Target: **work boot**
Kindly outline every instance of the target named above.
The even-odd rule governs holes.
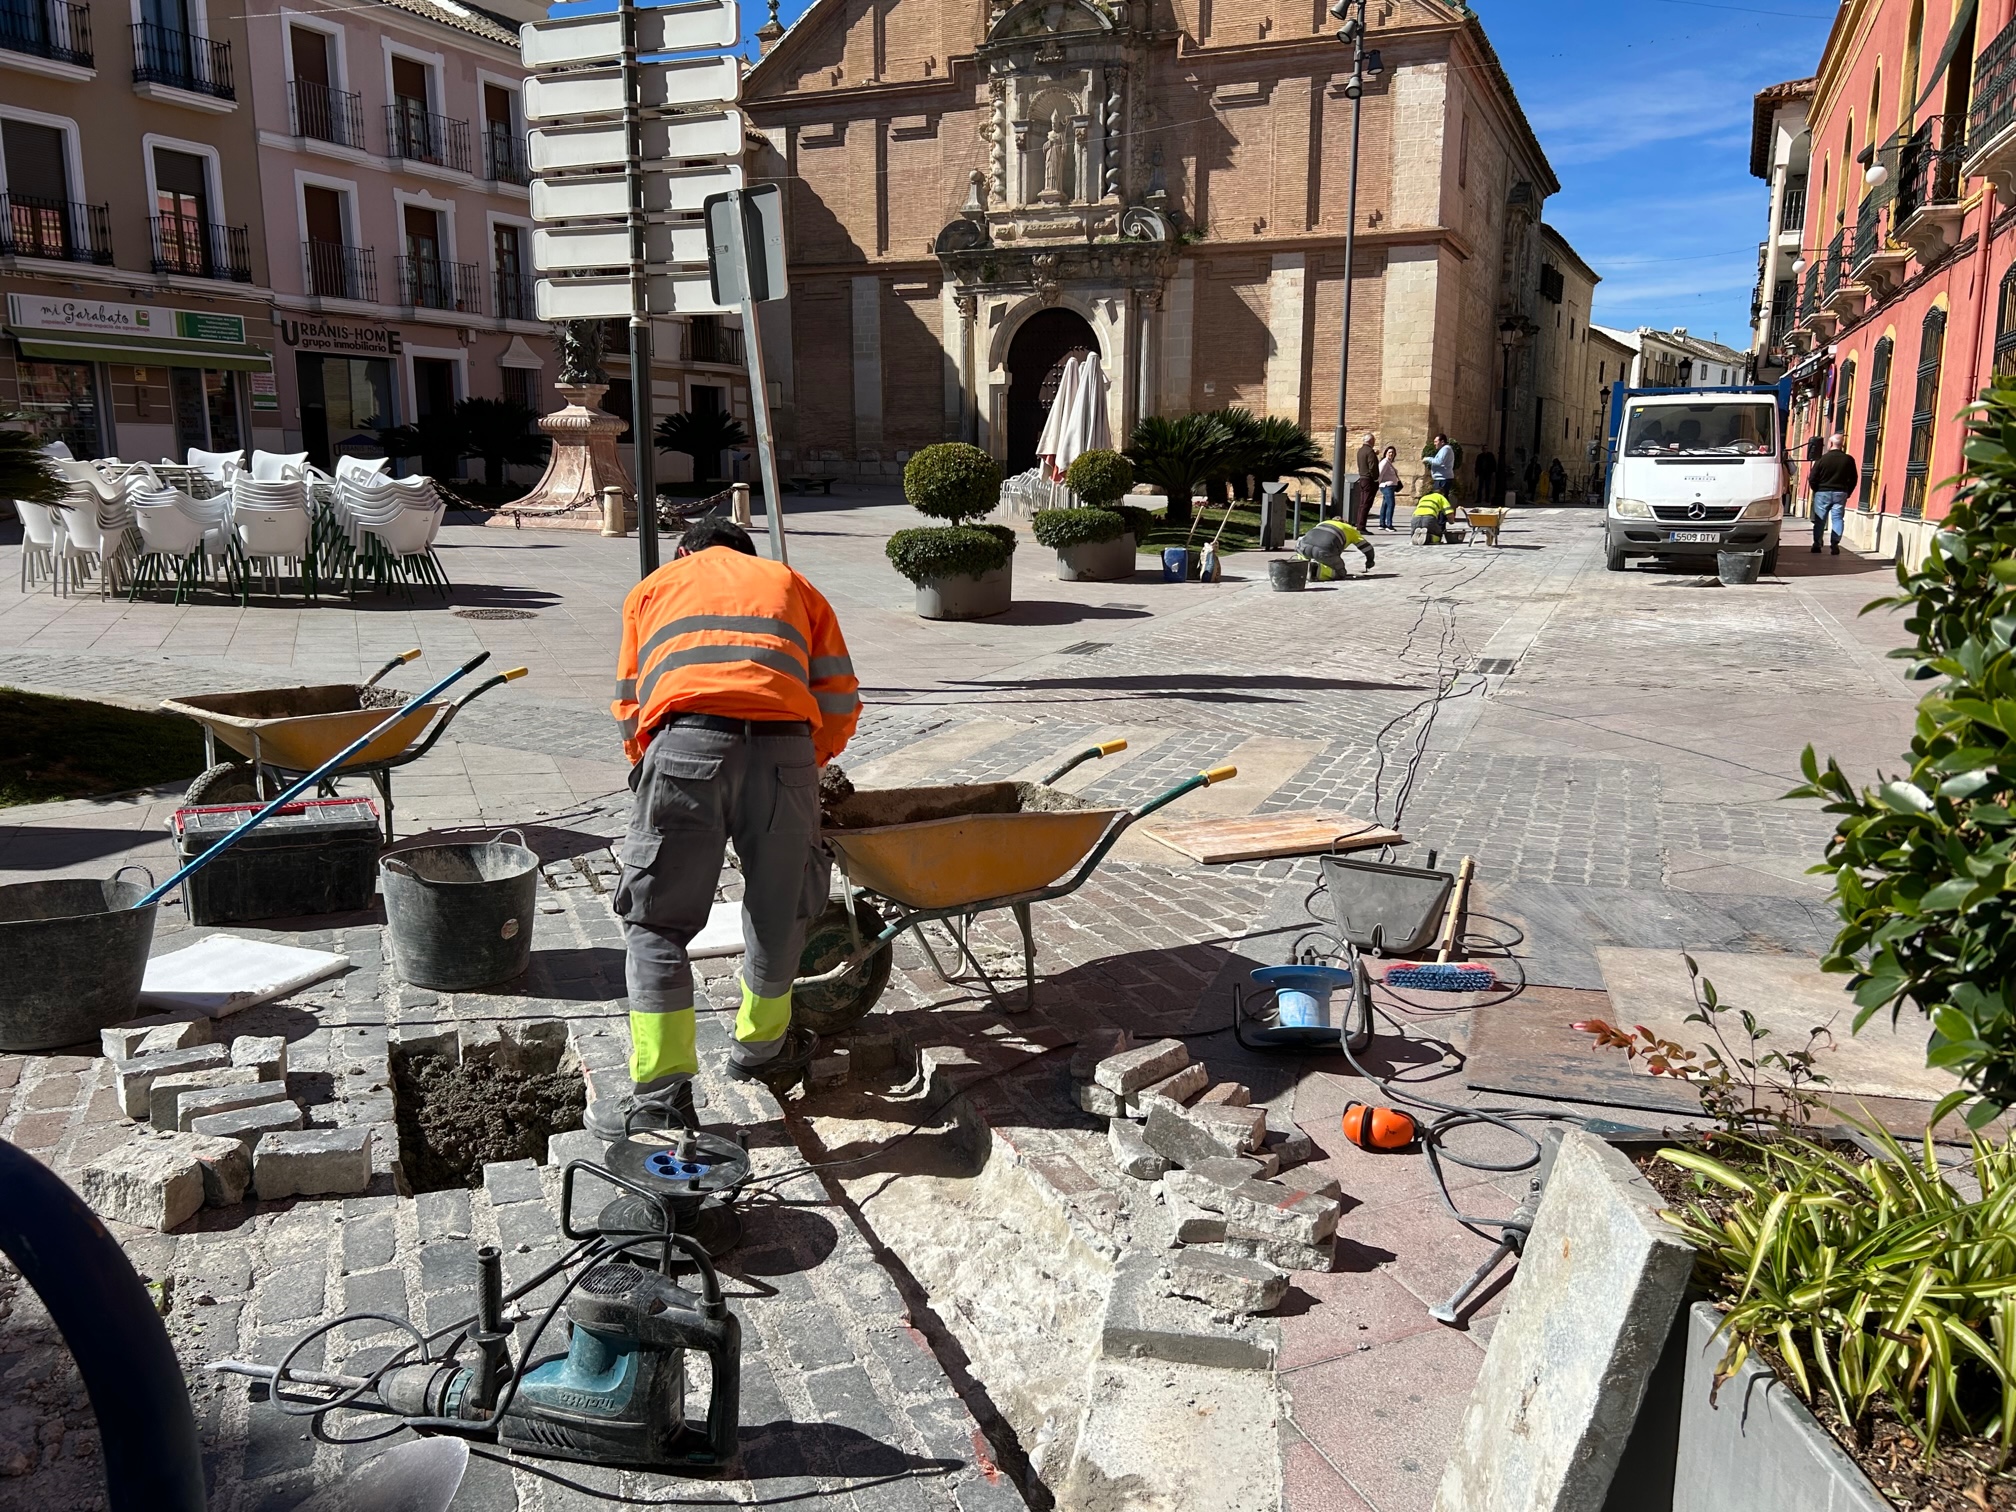
[[[1830,549],[1830,554],[1836,556],[1840,555],[1840,540],[1837,538],[1831,542]]]
[[[1813,554],[1819,554],[1822,550],[1821,542],[1816,538],[1812,544],[1810,549]]]
[[[599,1099],[588,1104],[583,1127],[606,1143],[614,1143],[634,1132],[666,1128],[697,1127],[696,1099],[690,1078],[682,1078],[671,1086],[643,1095],[632,1093],[620,1097]]]
[[[749,1047],[739,1042],[727,1066],[729,1076],[737,1080],[761,1082],[780,1097],[802,1080],[816,1051],[817,1036],[807,1029],[794,1025],[787,1030],[774,1054],[760,1061],[746,1062],[737,1059],[736,1054]]]

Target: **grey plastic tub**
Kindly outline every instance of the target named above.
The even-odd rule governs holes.
[[[1755,584],[1760,578],[1764,556],[1764,552],[1734,551],[1719,551],[1717,555],[1718,576],[1723,585],[1736,586]]]
[[[1399,865],[1328,854],[1321,861],[1322,874],[1340,930],[1358,949],[1378,950],[1387,955],[1413,955],[1429,947],[1444,919],[1455,877],[1450,871]]]
[[[31,1052],[96,1041],[100,1030],[135,1016],[159,906],[134,907],[151,886],[117,879],[58,879],[0,886],[0,1015],[0,1052]]]
[[[1309,579],[1310,563],[1307,558],[1297,557],[1271,560],[1268,564],[1270,583],[1274,592],[1301,592],[1305,590]]]
[[[539,864],[535,852],[500,838],[484,843],[425,846],[395,852],[380,859],[379,877],[395,968],[406,983],[439,990],[466,991],[497,984],[523,973],[529,963]]]

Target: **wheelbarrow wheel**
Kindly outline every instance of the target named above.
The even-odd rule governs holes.
[[[250,764],[226,761],[211,765],[192,782],[185,795],[185,802],[190,806],[217,805],[256,802],[259,797],[254,771]]]
[[[842,1032],[864,1018],[879,1000],[890,980],[892,965],[891,950],[885,946],[838,980],[794,989],[792,1021],[824,1036]],[[855,935],[849,928],[844,903],[836,899],[809,925],[798,969],[800,977],[819,975],[839,964],[855,947]],[[855,914],[861,939],[869,939],[880,933],[885,923],[877,908],[865,899],[856,899]]]

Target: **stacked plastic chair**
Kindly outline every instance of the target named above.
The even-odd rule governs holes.
[[[191,447],[186,452],[186,465],[201,472],[217,483],[228,484],[245,465],[245,454],[243,450],[228,452],[211,452]]]
[[[89,461],[50,459],[67,484],[65,499],[53,512],[56,534],[53,552],[55,591],[59,593],[95,576],[102,596],[122,586],[123,574],[138,545],[126,486]]]
[[[317,566],[310,503],[310,485],[296,465],[294,478],[265,480],[257,477],[257,461],[272,455],[255,452],[255,468],[251,474],[241,473],[232,481],[230,497],[231,520],[239,552],[246,564],[248,592],[251,574],[263,574],[270,592],[278,592],[278,577],[291,570],[305,595],[315,597],[317,590]]]
[[[14,506],[23,528],[20,583],[22,593],[45,576],[51,581],[52,594],[56,589],[57,566],[56,559],[58,529],[57,520],[58,511],[52,507],[27,500],[16,500]]]
[[[236,588],[245,572],[230,514],[228,493],[201,500],[179,488],[138,483],[128,492],[141,542],[131,597],[161,581],[164,570],[172,574],[177,604],[206,578]]]
[[[275,482],[300,479],[306,475],[308,453],[277,454],[255,449],[252,454],[249,472],[251,479],[262,482]]]
[[[433,548],[446,507],[430,480],[423,477],[401,479],[354,477],[337,479],[333,514],[352,552],[346,574],[353,590],[360,575],[384,589],[396,581],[410,598],[410,584],[417,580],[434,587],[445,596],[451,587]]]

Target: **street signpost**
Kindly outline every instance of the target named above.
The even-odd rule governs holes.
[[[521,50],[530,74],[521,97],[530,132],[532,214],[542,225],[534,237],[534,262],[543,274],[534,293],[541,320],[629,318],[633,464],[638,500],[640,573],[646,576],[658,567],[651,344],[652,317],[722,310],[704,266],[709,250],[697,215],[713,195],[740,191],[743,117],[732,107],[739,97],[742,63],[733,55],[655,57],[732,47],[741,35],[736,0],[699,0],[652,8],[622,0],[616,12],[539,21],[521,27]]]
[[[788,557],[757,305],[784,296],[787,291],[780,190],[774,183],[749,190],[738,188],[710,197],[705,203],[706,235],[711,297],[721,305],[740,308],[764,494],[770,555],[788,566]]]

